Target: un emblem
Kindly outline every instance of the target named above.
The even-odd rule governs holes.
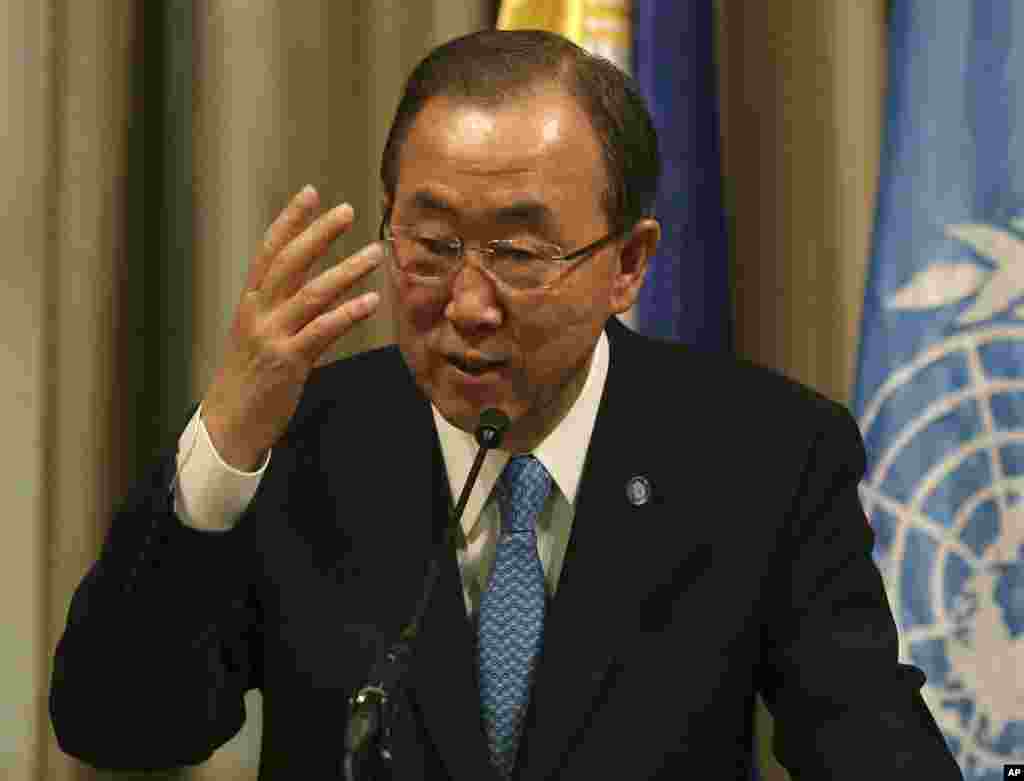
[[[1024,246],[1014,234],[985,224],[948,225],[947,234],[971,246],[992,268],[974,263],[934,263],[911,279],[886,304],[934,336],[907,363],[893,367],[865,407],[860,422],[871,460],[860,493],[877,537],[878,561],[900,631],[900,657],[922,668],[928,677],[923,693],[967,778],[1001,778],[1003,765],[1024,758],[1024,460],[1024,322],[1020,299],[1024,294]],[[953,321],[930,323],[925,310],[964,304],[971,302]]]

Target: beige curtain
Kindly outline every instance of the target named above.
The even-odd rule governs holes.
[[[880,147],[882,106],[885,78],[885,0],[765,0],[761,2],[718,0],[723,152],[733,258],[732,281],[737,353],[809,384],[834,399],[848,404],[852,393],[866,263],[869,254]],[[758,730],[762,777],[770,781],[789,778],[770,753],[772,722],[759,703]]]
[[[170,240],[158,234],[133,238],[133,129],[139,121],[137,72],[154,31],[138,22],[145,4],[128,0],[81,4],[66,0],[0,0],[7,66],[0,80],[5,143],[0,149],[6,251],[0,295],[2,423],[8,439],[0,457],[7,482],[7,525],[0,555],[4,603],[0,660],[0,777],[14,781],[69,781],[102,777],[61,753],[52,735],[46,703],[52,651],[65,620],[71,593],[97,554],[112,509],[146,454],[138,434],[140,396],[156,393],[138,369],[136,279],[154,254],[173,264],[174,256],[152,247]],[[192,181],[179,184],[194,196],[189,321],[177,334],[192,359],[185,396],[199,399],[215,368],[251,250],[288,196],[308,181],[319,187],[324,203],[352,202],[358,217],[352,233],[338,241],[331,256],[341,258],[373,238],[379,218],[377,164],[404,76],[435,43],[494,22],[490,0],[401,2],[397,0],[211,1],[190,4],[193,79]],[[877,162],[883,76],[884,0],[850,3],[845,0],[719,0],[724,150],[734,260],[733,279],[738,351],[847,401],[851,384]],[[255,779],[260,729],[259,695],[250,694],[246,728],[202,767],[164,777]],[[389,300],[378,315],[333,350],[337,357],[390,342]],[[171,397],[161,413],[169,427],[183,411]],[[760,722],[762,740],[767,742],[771,724]]]
[[[834,399],[848,403],[854,376],[864,274],[869,251],[879,156],[885,69],[885,0],[814,0],[769,0],[753,3],[742,0],[719,0],[724,157],[734,259],[733,284],[737,352],[804,381]]]
[[[29,0],[0,4],[6,60],[0,83],[5,142],[0,149],[4,202],[4,254],[0,287],[1,377],[0,413],[5,437],[0,466],[6,481],[4,544],[0,547],[3,611],[0,650],[0,777],[12,779],[66,779],[78,777],[56,750],[46,711],[51,651],[72,590],[97,552],[113,497],[122,492],[123,455],[116,446],[120,424],[112,412],[123,403],[123,388],[113,381],[120,329],[118,291],[124,271],[123,224],[128,63],[133,22],[132,3],[115,0],[101,4]]]

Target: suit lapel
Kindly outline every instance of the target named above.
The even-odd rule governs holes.
[[[616,653],[615,645],[639,603],[664,573],[664,567],[687,556],[688,543],[660,553],[643,544],[641,534],[669,522],[665,493],[669,483],[663,450],[655,453],[645,434],[648,419],[636,380],[634,338],[616,323],[607,328],[611,342],[611,362],[588,452],[577,498],[575,517],[558,588],[546,622],[542,656],[536,676],[518,778],[529,781],[548,778],[584,721],[607,676]],[[652,486],[651,500],[639,505],[630,501],[626,485],[636,476],[647,477]]]

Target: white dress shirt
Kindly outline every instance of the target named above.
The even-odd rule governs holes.
[[[553,596],[556,590],[574,518],[577,491],[609,365],[609,345],[605,332],[601,332],[582,391],[563,419],[532,452],[553,478],[552,490],[537,521],[538,554],[544,571],[548,595]],[[225,463],[217,452],[202,421],[200,405],[179,439],[174,509],[182,523],[197,529],[214,533],[230,530],[253,498],[272,455],[270,450],[258,471],[242,472]],[[491,569],[501,525],[499,504],[493,489],[511,454],[500,449],[488,451],[460,521],[466,544],[456,550],[468,615],[475,615]],[[449,424],[431,404],[454,503],[460,495],[478,448],[473,435]]]

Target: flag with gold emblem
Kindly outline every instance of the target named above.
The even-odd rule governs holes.
[[[540,29],[561,34],[586,50],[609,59],[625,71],[631,72],[631,51],[630,0],[503,0],[501,7],[497,27],[501,29]]]

